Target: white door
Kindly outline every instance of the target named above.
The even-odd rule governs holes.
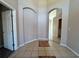
[[[4,48],[6,48],[13,51],[13,44],[12,31],[12,26],[11,15],[11,11],[10,10],[2,12],[2,16],[3,24],[3,31],[4,35],[3,33],[4,39]]]
[[[37,38],[37,15],[33,10],[29,9],[24,9],[24,22],[23,20],[24,24],[23,22],[24,26],[24,41],[27,42],[31,41]]]

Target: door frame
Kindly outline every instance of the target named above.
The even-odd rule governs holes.
[[[49,38],[49,14],[53,11],[58,9],[60,8],[54,8],[49,11],[48,12],[48,40]],[[62,31],[63,33],[62,29],[61,27],[61,36],[60,41],[61,39],[60,44],[61,46],[61,42],[62,40],[61,41],[62,37]],[[61,16],[58,20],[61,18],[63,18]],[[62,9],[61,12],[62,14]],[[61,25],[63,25],[62,23]],[[62,19],[62,20],[63,20],[64,19]]]
[[[14,15],[11,15],[12,20],[11,18],[12,24],[12,25],[13,31],[12,29],[13,35],[12,33],[13,37],[13,45],[15,45],[13,49],[16,50],[18,49],[17,40],[17,26],[16,21],[17,23],[16,18],[16,9],[14,8],[3,0],[0,0],[0,4],[4,5],[5,6],[10,9],[11,9],[12,12],[10,13]]]

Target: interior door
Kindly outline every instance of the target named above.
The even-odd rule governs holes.
[[[2,12],[2,16],[3,26],[3,31],[4,35],[3,33],[4,39],[4,48],[6,48],[13,51],[13,44],[12,31],[12,23],[11,19],[12,21],[11,16],[11,10],[7,10],[7,11]]]
[[[28,42],[33,40],[37,38],[37,15],[34,11],[34,10],[27,8],[25,9],[24,10],[24,22],[23,20],[24,24],[23,22],[24,26],[24,42]]]

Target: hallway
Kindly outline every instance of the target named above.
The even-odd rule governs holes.
[[[61,1],[55,0],[0,0],[0,4],[6,7],[6,8],[2,8],[4,7],[0,6],[0,11],[3,10],[0,13],[0,18],[2,18],[2,20],[0,19],[1,22],[0,23],[1,28],[0,31],[0,57],[16,58],[75,58],[79,57],[79,26],[76,25],[79,25],[79,7],[77,7],[79,4],[79,0],[59,0]],[[55,14],[54,12],[52,16],[52,11],[55,10]],[[14,51],[12,50],[16,50],[11,54],[9,53],[10,52]],[[6,48],[11,50],[11,51],[4,49]],[[55,16],[53,19],[52,17],[55,15]],[[7,53],[6,51],[10,51]],[[7,7],[9,9],[6,9]],[[51,12],[51,16],[50,15]],[[59,40],[58,38],[59,36]],[[56,34],[58,35],[55,35]],[[9,57],[8,56],[9,54]]]
[[[33,42],[32,42],[20,48],[9,57],[10,58],[45,58],[49,57],[50,58],[76,58],[78,57],[71,52],[71,51],[66,48],[61,46],[56,42],[54,41],[55,42],[49,41],[49,46],[48,48],[48,43],[44,43],[48,41],[35,41]],[[38,44],[41,44],[38,42],[42,42],[45,44],[41,46]],[[45,46],[44,47],[44,45],[45,45]],[[47,45],[47,46],[46,47],[46,45]],[[40,47],[39,48],[39,46],[40,46]],[[43,47],[42,48],[42,46],[43,46]]]

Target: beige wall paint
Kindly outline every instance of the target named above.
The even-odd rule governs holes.
[[[61,1],[55,0],[48,0],[48,11],[50,11],[52,9],[57,8],[62,9],[62,32],[61,43],[63,44],[67,44],[67,30],[68,22],[69,10],[69,0],[59,0]]]
[[[67,44],[70,48],[78,53],[78,57],[79,55],[79,9],[78,4],[79,6],[79,0],[70,0],[70,5],[69,16],[68,29],[68,39]]]

